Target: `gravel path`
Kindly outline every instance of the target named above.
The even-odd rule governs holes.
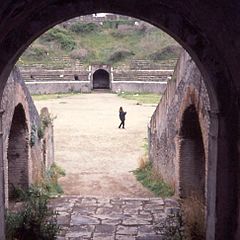
[[[131,171],[138,167],[138,160],[144,153],[143,144],[147,134],[147,125],[153,112],[156,107],[149,105],[137,105],[135,101],[126,100],[118,97],[117,95],[108,93],[93,93],[91,94],[81,94],[63,98],[41,101],[35,101],[38,109],[45,106],[49,108],[50,112],[58,118],[54,121],[55,141],[55,157],[56,163],[65,169],[67,175],[60,181],[64,189],[64,193],[68,195],[94,196],[103,197],[151,197],[152,194],[137,182]],[[126,129],[118,129],[119,122],[118,115],[118,110],[121,105],[127,113],[126,118]]]

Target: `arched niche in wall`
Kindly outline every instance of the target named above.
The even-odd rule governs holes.
[[[180,131],[180,141],[179,160],[180,172],[179,176],[180,180],[180,197],[185,198],[196,196],[203,202],[205,203],[205,194],[206,164],[205,153],[202,134],[198,116],[195,106],[191,104],[185,111],[183,115],[182,121],[182,125]]]
[[[109,74],[106,70],[102,69],[100,69],[96,70],[93,74],[93,89],[110,89],[110,78]]]
[[[7,153],[8,167],[8,193],[10,201],[14,196],[14,189],[19,188],[26,190],[29,184],[28,171],[28,157],[29,159],[28,150],[28,130],[25,113],[22,105],[18,104],[15,108],[14,113],[12,120],[10,132],[9,136]]]

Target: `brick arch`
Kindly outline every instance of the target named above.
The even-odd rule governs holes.
[[[93,89],[109,89],[110,87],[110,75],[107,70],[101,69],[96,70],[93,74]]]
[[[14,198],[14,188],[20,188],[24,190],[28,188],[29,184],[28,167],[29,169],[28,163],[29,153],[28,146],[29,148],[28,139],[28,130],[25,113],[24,109],[22,104],[19,104],[15,107],[11,125],[8,142],[7,156],[8,164],[8,193],[10,201],[13,196]]]
[[[185,48],[186,48],[200,69],[205,78],[207,84],[209,88],[212,104],[214,104],[214,108],[218,109],[218,105],[215,90],[212,83],[218,80],[219,73],[222,80],[228,71],[227,66],[223,61],[218,61],[221,57],[218,50],[212,40],[210,36],[202,34],[201,30],[193,24],[197,15],[192,14],[186,9],[180,6],[177,1],[162,1],[162,3],[153,0],[150,5],[148,0],[141,1],[141,4],[134,1],[130,2],[126,0],[120,2],[120,4],[114,1],[107,2],[103,0],[98,1],[94,0],[90,0],[64,1],[56,2],[53,0],[46,2],[42,0],[35,4],[31,3],[16,4],[12,6],[13,11],[6,11],[7,15],[4,22],[9,18],[13,17],[18,23],[16,28],[7,24],[4,36],[5,41],[3,41],[0,47],[0,52],[4,52],[4,56],[1,60],[9,59],[7,63],[9,68],[2,72],[0,67],[0,79],[5,80],[11,69],[10,64],[14,64],[17,58],[21,56],[22,52],[38,37],[47,30],[59,23],[77,16],[100,12],[107,12],[120,14],[138,18],[146,21],[160,28],[169,34]],[[25,17],[20,13],[25,10]],[[218,71],[218,77],[213,69]],[[224,84],[228,84],[227,80]],[[206,23],[201,23],[205,26]],[[225,91],[229,90],[227,87]],[[8,46],[11,46],[10,50]],[[0,39],[1,42],[1,34]]]
[[[209,170],[209,167],[213,162],[212,158],[210,161],[209,145],[211,141],[210,137],[210,133],[212,125],[210,113],[211,109],[209,97],[206,92],[206,88],[203,82],[202,76],[200,74],[199,79],[200,84],[197,88],[193,83],[188,84],[184,91],[184,95],[182,99],[177,117],[177,122],[176,124],[178,135],[175,140],[177,161],[177,169],[178,183],[177,185],[179,196],[186,197],[190,195],[191,191],[194,192],[193,189],[182,191],[183,186],[181,185],[183,178],[189,174],[189,181],[193,179],[198,182],[197,189],[202,189],[197,193],[204,200],[205,204],[209,206],[207,199],[209,199],[211,186],[209,183],[210,179],[208,174]],[[199,167],[201,167],[201,172],[195,174],[193,170]],[[194,148],[198,146],[199,147],[198,152],[194,152]],[[198,167],[196,160],[202,162]],[[187,157],[193,155],[192,159]],[[191,137],[191,130],[193,134]],[[186,162],[184,162],[186,158]]]
[[[240,138],[240,133],[235,130],[239,123],[239,100],[240,72],[239,65],[240,49],[237,43],[240,38],[238,32],[240,6],[235,0],[225,1],[212,1],[204,2],[200,1],[174,0],[144,0],[140,1],[130,0],[117,1],[113,0],[71,0],[67,1],[63,0],[15,1],[6,1],[0,0],[1,5],[0,16],[0,96],[12,68],[18,58],[34,39],[56,24],[76,16],[100,12],[110,12],[139,18],[155,25],[164,30],[176,39],[180,44],[186,48],[198,66],[204,77],[210,97],[212,110],[211,114],[212,130],[214,136],[211,140],[210,156],[212,160],[212,165],[209,173],[211,186],[210,191],[208,215],[208,226],[207,239],[232,239],[237,227],[237,213],[236,209],[240,203],[236,197],[239,191],[238,180],[239,156],[240,152],[238,148],[237,143]]]
[[[206,156],[203,142],[203,138],[199,119],[197,111],[195,105],[191,105],[184,111],[181,123],[181,127],[179,136],[180,140],[179,141],[180,143],[178,157],[179,155],[179,188],[180,188],[179,192],[181,197],[184,198],[190,197],[195,195],[199,198],[205,203],[205,192],[206,166]]]

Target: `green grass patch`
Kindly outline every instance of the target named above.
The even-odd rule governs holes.
[[[163,180],[156,176],[155,176],[152,165],[149,161],[148,163],[144,164],[146,165],[133,171],[134,174],[139,182],[141,182],[143,185],[144,186],[154,193],[156,196],[161,197],[169,197],[173,196],[174,192],[172,188],[166,184]]]
[[[32,95],[33,100],[37,101],[48,100],[56,99],[60,99],[68,97],[79,94],[81,93],[59,93],[57,94],[40,94]]]
[[[149,93],[137,93],[123,92],[118,94],[118,96],[129,100],[134,100],[138,102],[136,103],[143,104],[158,104],[161,98],[161,95],[157,94]]]

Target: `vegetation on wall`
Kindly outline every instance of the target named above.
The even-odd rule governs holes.
[[[65,171],[60,167],[53,163],[49,169],[44,172],[42,180],[36,185],[32,185],[27,191],[25,191],[19,188],[14,188],[15,201],[20,201],[22,204],[19,210],[11,211],[7,210],[6,215],[6,240],[34,240],[38,239],[47,240],[55,240],[60,229],[57,223],[57,213],[54,211],[48,208],[48,203],[51,196],[55,196],[63,193],[62,189],[58,182],[58,179],[63,176],[65,176]]]
[[[168,197],[173,196],[174,192],[174,190],[166,183],[163,180],[154,170],[151,162],[149,161],[148,156],[148,146],[147,139],[144,139],[144,143],[143,146],[144,152],[143,156],[139,159],[139,165],[138,169],[134,170],[133,173],[138,181],[152,192],[158,197]]]
[[[162,197],[168,197],[173,196],[174,192],[172,188],[163,181],[162,178],[161,178],[155,174],[153,170],[152,165],[150,162],[147,162],[146,164],[136,170],[133,171],[134,174],[139,182],[140,182],[147,188],[151,191],[157,196]]]
[[[53,163],[50,168],[50,169],[45,172],[44,175],[43,180],[41,185],[45,190],[48,194],[49,196],[53,196],[58,195],[63,193],[63,190],[61,186],[58,182],[58,179],[66,175],[65,171],[59,166],[54,163]]]
[[[48,240],[52,240],[56,239],[56,236],[60,229],[57,223],[57,213],[54,211],[49,209],[48,206],[49,195],[41,188],[37,187],[32,187],[22,195],[23,204],[20,211],[15,212],[7,211],[6,216],[6,240],[26,240],[24,239],[32,240],[41,239]]]

